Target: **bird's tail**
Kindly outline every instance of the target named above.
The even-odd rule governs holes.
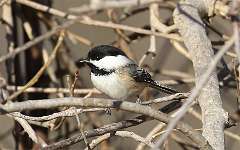
[[[167,94],[173,94],[180,93],[180,92],[176,90],[166,86],[162,85],[161,86],[158,82],[154,81],[150,83],[149,86],[153,88],[158,90]]]

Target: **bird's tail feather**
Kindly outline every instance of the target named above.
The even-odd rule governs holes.
[[[180,92],[176,90],[166,86],[162,85],[161,86],[158,82],[154,81],[150,84],[148,85],[153,88],[158,90],[167,94],[173,94],[180,93]]]

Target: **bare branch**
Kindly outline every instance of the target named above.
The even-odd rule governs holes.
[[[215,149],[224,149],[224,135],[223,133],[224,125],[227,120],[227,115],[224,110],[223,111],[218,86],[218,82],[216,78],[216,75],[214,71],[217,64],[224,54],[232,45],[235,39],[233,36],[221,49],[213,59],[211,59],[212,53],[210,42],[207,37],[204,29],[199,24],[185,16],[182,11],[194,11],[192,13],[196,15],[196,10],[191,9],[186,5],[183,4],[176,9],[175,16],[175,21],[180,25],[182,21],[190,22],[191,28],[195,30],[190,32],[192,33],[194,32],[206,40],[204,43],[203,40],[199,38],[195,40],[201,40],[197,42],[200,46],[197,48],[198,45],[193,45],[196,43],[192,43],[193,39],[191,37],[189,40],[189,35],[183,32],[183,36],[188,36],[185,38],[187,43],[185,43],[188,48],[189,46],[189,51],[192,51],[193,58],[193,62],[195,62],[195,68],[197,81],[197,84],[184,104],[178,111],[178,115],[170,121],[166,131],[164,134],[156,144],[155,149],[159,147],[168,136],[174,128],[178,121],[181,119],[191,106],[192,103],[199,94],[201,91],[201,93],[198,99],[200,105],[202,109],[203,115],[203,122],[204,126],[203,135],[207,138],[209,142],[213,147]],[[187,30],[189,31],[189,26],[180,26],[180,33]],[[196,24],[196,29],[193,28],[193,24]],[[194,17],[199,21],[198,15]],[[203,50],[207,50],[206,53],[202,52]],[[210,135],[210,130],[211,132],[214,135]],[[208,63],[205,59],[209,59]],[[199,58],[202,58],[203,60],[199,60]],[[209,113],[212,111],[211,116]],[[199,57],[203,54],[205,54],[201,57]],[[203,64],[205,60],[205,65]],[[206,66],[208,67],[206,71]]]
[[[162,123],[160,123],[154,127],[148,134],[145,138],[145,139],[153,141],[152,140],[152,136],[158,132],[163,129],[166,124]],[[136,150],[143,150],[145,146],[145,143],[141,143],[137,146]]]
[[[140,0],[122,1],[118,1],[112,0],[108,1],[102,0],[91,0],[89,5],[84,5],[80,7],[72,8],[70,8],[70,11],[77,13],[85,13],[90,11],[94,11],[102,9],[113,8],[129,7],[145,5],[153,3],[162,2],[162,0]]]
[[[76,22],[73,20],[69,20],[71,21],[66,22],[63,24],[55,27],[50,31],[30,41],[24,44],[24,45],[17,48],[13,49],[13,51],[12,51],[7,54],[0,57],[0,63],[1,63],[8,59],[13,57],[19,53],[24,51],[28,49],[34,45],[50,37],[55,34],[59,31],[65,28],[67,28]]]
[[[56,56],[58,50],[59,50],[64,37],[64,32],[61,32],[60,36],[59,37],[58,41],[52,53],[47,62],[43,65],[32,79],[20,90],[14,93],[7,98],[7,101],[11,101],[12,100],[18,96],[26,89],[29,87],[30,87],[36,83],[40,77],[44,72],[46,68],[50,65]]]
[[[24,92],[29,93],[69,93],[69,89],[65,88],[49,88],[33,87],[29,87],[29,88],[24,91]],[[94,88],[92,89],[75,89],[74,92],[76,94],[89,94],[87,93],[92,92],[92,94],[101,94],[101,92]],[[7,88],[7,90],[11,91],[20,90],[24,87],[22,86],[13,86],[9,85],[5,88]]]
[[[32,128],[28,123],[27,121],[21,118],[15,117],[13,118],[22,126],[24,130],[34,142],[38,144],[39,143],[38,140],[37,136],[35,132]]]
[[[17,102],[3,105],[2,107],[0,104],[1,112],[1,113],[12,112],[20,111],[25,110],[41,109],[42,108],[47,109],[56,107],[71,106],[91,107],[112,108],[116,108],[127,111],[143,114],[163,122],[168,123],[170,117],[165,114],[158,111],[152,109],[151,107],[145,106],[138,104],[125,101],[111,100],[106,99],[86,98],[80,98],[70,97],[68,98],[61,98],[42,100],[35,100],[31,101],[31,100],[23,102]],[[188,125],[181,122],[178,122],[177,127],[180,131],[186,134],[194,141],[199,144],[199,147],[203,147],[207,149],[208,145],[205,140],[199,133],[194,130]]]
[[[158,103],[171,101],[184,99],[188,97],[190,93],[179,93],[172,95],[160,98],[159,98],[152,100],[142,102],[141,104],[145,105],[154,104]]]
[[[80,17],[74,15],[66,14],[66,13],[56,9],[51,8],[47,6],[34,2],[28,3],[30,2],[26,2],[26,0],[16,0],[18,1],[25,5],[33,8],[37,10],[41,11],[54,15],[72,20],[78,20],[78,22],[84,24],[110,28],[126,30],[126,31],[130,31],[143,34],[150,35],[161,36],[161,37],[173,39],[178,41],[182,41],[182,40],[178,35],[174,34],[169,34],[153,32],[148,30],[140,29],[142,28],[133,27],[125,25],[118,24],[110,22],[106,22],[94,20],[89,17],[85,16],[80,19]],[[0,61],[1,63],[1,58]],[[50,10],[52,11],[49,11]]]
[[[77,114],[85,113],[89,112],[104,111],[106,110],[102,108],[80,109],[70,108],[66,110],[60,112],[54,113],[50,115],[38,117],[33,117],[21,114],[20,112],[16,112],[10,113],[10,115],[27,120],[36,121],[47,121],[55,119],[59,117],[71,117],[76,115]]]
[[[90,145],[91,149],[95,148],[95,147],[103,141],[107,139],[108,139],[113,136],[117,136],[125,138],[131,138],[135,140],[136,141],[143,143],[152,148],[153,147],[153,143],[149,140],[147,140],[142,137],[138,135],[133,132],[125,131],[116,131],[114,134],[108,133],[101,136],[96,139],[93,140]],[[84,149],[87,150],[87,148]]]

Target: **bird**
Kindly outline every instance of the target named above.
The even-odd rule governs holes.
[[[80,60],[79,63],[88,65],[91,71],[90,76],[92,82],[95,88],[112,98],[120,100],[125,100],[131,97],[136,97],[138,102],[140,103],[139,95],[140,95],[144,88],[149,87],[156,89],[167,94],[171,94],[180,93],[176,90],[160,84],[152,78],[150,74],[144,69],[139,66],[131,59],[119,48],[108,45],[100,45],[90,49],[86,58]]]

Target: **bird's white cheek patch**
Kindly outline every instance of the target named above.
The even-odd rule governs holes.
[[[91,63],[100,68],[111,69],[116,69],[116,68],[124,66],[130,63],[135,63],[126,57],[121,55],[117,55],[119,56],[107,56],[99,60],[90,60]]]

